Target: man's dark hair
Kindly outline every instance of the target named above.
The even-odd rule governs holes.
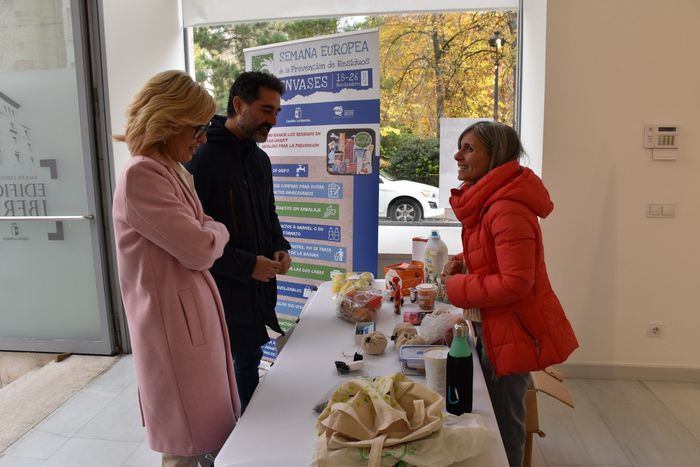
[[[233,100],[237,96],[244,102],[249,103],[259,99],[259,88],[264,87],[277,92],[282,96],[285,91],[284,83],[278,78],[271,74],[263,72],[242,72],[230,87],[227,109],[227,117],[235,115]]]

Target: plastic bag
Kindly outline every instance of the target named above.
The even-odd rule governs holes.
[[[331,291],[333,298],[337,298],[349,291],[354,290],[364,290],[372,287],[374,282],[374,275],[369,272],[353,272],[345,273],[335,272],[331,274],[332,280]]]
[[[351,322],[366,321],[374,321],[376,318],[376,312],[381,306],[383,298],[383,292],[376,289],[359,290],[351,289],[340,296],[337,307],[337,312],[338,316]]]
[[[447,467],[477,456],[483,451],[489,441],[495,437],[495,433],[488,428],[480,415],[474,414],[464,414],[458,417],[448,413],[443,420],[443,426],[441,430],[419,440],[382,448],[381,457],[378,465],[382,467],[391,467],[397,465],[409,465],[417,467]],[[312,461],[312,467],[330,467],[334,466],[353,467],[365,467],[370,465],[370,449],[365,447],[343,447],[339,449],[325,449],[320,445],[323,441],[319,438]]]
[[[424,338],[427,343],[432,344],[441,344],[450,345],[451,341],[451,330],[454,325],[458,323],[466,323],[464,319],[461,315],[449,313],[440,313],[434,312],[425,316],[422,321],[419,332],[420,336]]]

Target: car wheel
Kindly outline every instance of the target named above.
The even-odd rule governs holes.
[[[422,218],[422,208],[418,202],[412,199],[404,198],[393,202],[389,210],[389,216],[392,220],[402,222],[419,222]]]

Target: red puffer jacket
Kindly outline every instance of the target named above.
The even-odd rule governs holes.
[[[466,308],[477,307],[481,309],[484,345],[497,375],[501,376],[543,369],[550,365],[563,362],[579,346],[574,333],[551,286],[545,267],[542,236],[537,217],[545,218],[553,209],[553,204],[540,178],[529,169],[520,166],[517,160],[490,171],[473,185],[452,190],[450,203],[463,226],[462,237],[464,254],[456,256],[467,264],[468,274],[458,274],[449,278],[446,285],[448,297],[455,306]]]

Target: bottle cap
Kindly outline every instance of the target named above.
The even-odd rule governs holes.
[[[454,325],[453,330],[453,337],[466,337],[467,335],[468,329],[466,325],[464,324],[459,323]]]
[[[434,238],[440,239],[440,236],[438,231],[436,230],[432,230],[431,233],[431,237]]]

